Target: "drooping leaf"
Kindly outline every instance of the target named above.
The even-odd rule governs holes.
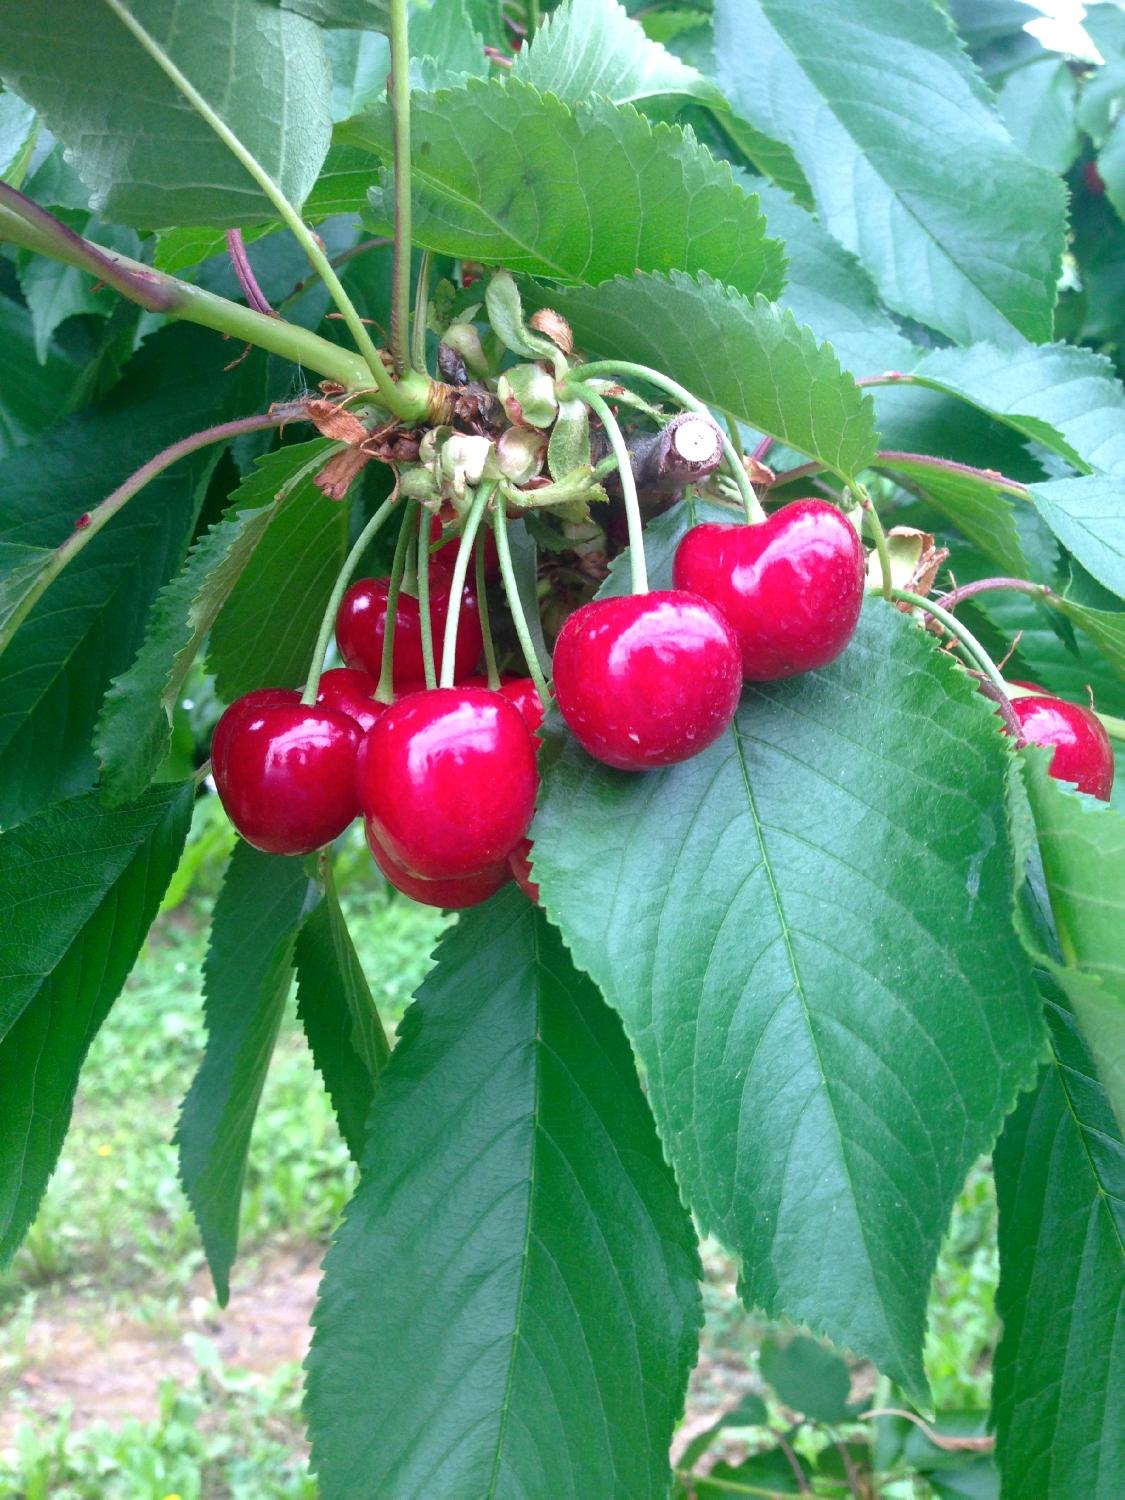
[[[1125,614],[1091,607],[1064,596],[1058,603],[1059,610],[1088,636],[1121,676],[1125,678]],[[1088,676],[1084,678],[1078,690],[1085,686]]]
[[[422,95],[413,102],[412,125],[415,240],[425,248],[572,283],[594,283],[632,271],[706,270],[745,293],[777,294],[784,276],[780,245],[768,238],[757,201],[734,184],[729,165],[715,160],[692,136],[670,125],[650,123],[635,110],[596,100],[572,108],[516,79],[469,82],[463,88]],[[390,110],[383,106],[338,127],[337,138],[391,160]],[[376,221],[390,228],[389,203],[375,190]]]
[[[7,0],[0,40],[0,75],[37,109],[50,130],[63,142],[92,194],[91,207],[113,222],[149,228],[176,224],[235,225],[276,218],[275,211],[247,171],[188,102],[116,12],[122,8],[140,24],[295,205],[302,205],[327,151],[329,77],[319,32],[311,22],[289,10],[250,0],[121,0],[121,6],[77,0]]]
[[[240,511],[219,522],[193,548],[181,573],[164,586],[154,603],[145,637],[132,666],[109,687],[96,730],[95,745],[107,794],[117,803],[138,795],[157,772],[171,744],[173,714],[185,679],[205,636],[272,521],[275,511],[264,508]]]
[[[4,913],[0,944],[0,1060],[4,1106],[0,1114],[0,1264],[8,1261],[31,1223],[66,1135],[79,1072],[90,1044],[127,977],[177,863],[190,823],[193,793],[190,783],[157,787],[132,806],[108,812],[93,793],[52,806],[0,838],[0,908]]]
[[[37,356],[31,319],[27,310],[8,297],[0,296],[0,341],[4,354],[0,376],[0,460],[68,413],[71,406],[71,397],[81,371],[54,346],[49,347],[42,361]]]
[[[350,1153],[358,1163],[363,1153],[367,1119],[376,1078],[391,1053],[385,1032],[333,889],[329,887],[313,913],[306,919],[297,938],[294,955],[297,978],[297,1008],[317,1067],[322,1075]]]
[[[382,32],[340,29],[325,31],[324,42],[332,76],[331,115],[333,122],[341,122],[385,99],[390,68],[389,40]]]
[[[544,915],[510,887],[447,933],[375,1093],[361,1182],[327,1262],[308,1367],[307,1407],[320,1492],[325,1500],[368,1494],[398,1500],[440,1491],[505,1500],[533,1494],[564,1500],[616,1495],[655,1500],[669,1490],[668,1446],[694,1356],[699,1317],[695,1239],[658,1143],[621,1025],[571,960]],[[420,1283],[414,1256],[424,1243],[429,1271]]]
[[[540,28],[513,61],[512,75],[569,103],[601,95],[621,104],[666,97],[690,97],[726,109],[725,99],[716,85],[649,37],[615,0],[568,0],[546,16]]]
[[[1115,1500],[1125,1468],[1125,1348],[1122,1343],[1125,1326],[1125,1146],[1065,997],[1049,987],[1047,1013],[1052,1053],[1035,1092],[1026,1095],[1007,1124],[993,1154],[999,1210],[1000,1281],[996,1301],[1004,1327],[994,1362],[993,1411],[1004,1500]]]
[[[1013,850],[1001,800],[1009,748],[986,702],[907,617],[871,599],[851,645],[831,667],[786,682],[748,686],[731,733],[689,762],[642,776],[622,775],[593,762],[571,741],[545,766],[531,862],[547,908],[575,955],[621,1015],[646,1071],[650,1099],[679,1180],[699,1220],[740,1255],[745,1300],[772,1315],[783,1314],[862,1354],[914,1393],[926,1389],[921,1360],[927,1287],[950,1207],[974,1158],[989,1147],[1018,1091],[1032,1080],[1042,1044],[1042,1022],[1028,964],[1011,929]],[[650,571],[661,587],[679,534],[706,510],[685,505],[651,525]]]
[[[1013,511],[1011,496],[1020,491],[1002,476],[915,454],[882,452],[876,466],[922,491],[965,537],[972,541],[1009,575],[1027,578],[1031,567],[1024,554]]]
[[[284,487],[288,489],[279,512],[221,610],[211,630],[207,659],[221,697],[229,701],[256,686],[297,686],[304,681],[325,606],[344,559],[347,540],[347,511],[344,505],[326,498],[313,482],[313,470],[293,484],[295,472],[326,451],[328,444],[320,439],[282,449],[260,461],[262,483],[271,485],[275,494]]]
[[[1030,160],[1055,173],[1066,174],[1078,156],[1081,140],[1076,121],[1077,81],[1067,61],[1056,56],[1045,55],[1029,65],[1013,71],[1006,77],[998,93],[999,110],[1016,144]]]
[[[1056,537],[1101,585],[1119,598],[1125,598],[1125,475],[1124,471],[1120,477],[1086,476],[1037,484],[1030,487],[1033,503]]]
[[[821,221],[871,272],[887,305],[964,343],[987,338],[1008,348],[1049,336],[1065,230],[1065,192],[1057,178],[1023,158],[1008,136],[990,95],[962,50],[946,14],[936,5],[899,5],[896,0],[715,0],[715,34],[720,83],[737,112],[763,133],[791,147],[811,186]]]
[[[207,1040],[203,1060],[185,1100],[176,1133],[181,1179],[199,1227],[220,1306],[228,1300],[230,1271],[237,1249],[240,1203],[253,1124],[292,978],[294,942],[308,905],[317,895],[298,860],[266,855],[241,842],[236,846],[215,908],[204,975]]]
[[[696,280],[674,272],[669,276],[633,276],[586,288],[540,290],[539,300],[559,309],[571,324],[579,346],[597,355],[644,363],[672,377],[709,405],[811,457],[819,458],[844,479],[851,479],[875,457],[874,407],[841,369],[832,348],[819,343],[788,314],[759,298],[752,303],[705,275]]]
[[[1047,772],[1048,756],[1036,753],[1025,757],[1025,782],[1033,814],[1045,889],[1063,961],[1049,964],[1054,977],[1066,994],[1095,1061],[1108,1101],[1125,1130],[1125,816],[1114,809],[1064,790]],[[1035,953],[1040,963],[1050,963],[1044,955]]]
[[[132,499],[74,559],[33,608],[0,661],[0,824],[10,825],[51,801],[90,786],[97,768],[89,740],[109,681],[130,664],[140,643],[153,597],[181,563],[205,485],[221,449],[199,450],[162,473]],[[20,448],[4,463],[0,542],[53,549],[73,532],[76,521],[161,448],[206,426],[243,414],[260,395],[261,362],[251,359],[235,374],[222,371],[230,356],[210,332],[179,325],[150,337],[110,396]]]

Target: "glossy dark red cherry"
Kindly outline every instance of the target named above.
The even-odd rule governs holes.
[[[378,680],[370,674],[358,669],[344,667],[325,670],[320,679],[316,700],[317,704],[335,709],[346,714],[356,722],[364,734],[370,729],[387,706],[374,698]],[[408,685],[396,686],[396,696],[405,695]]]
[[[541,726],[544,718],[544,706],[534,682],[529,676],[502,681],[499,692],[518,708],[532,736],[534,745],[537,751],[541,743],[537,732]]]
[[[459,545],[459,536],[455,530],[447,536],[440,517],[435,516],[431,522],[430,535],[431,546],[440,541],[444,542],[437,550],[431,553],[431,564],[450,573],[455,565]],[[499,579],[500,571],[498,552],[495,536],[491,529],[478,530],[476,546],[484,545],[484,569],[486,582],[493,583]],[[470,577],[474,575],[470,567]]]
[[[336,641],[347,665],[379,677],[386,620],[389,579],[358,579],[345,593],[336,618]],[[394,685],[424,679],[420,607],[417,597],[400,592],[398,604],[393,655]],[[473,671],[482,649],[482,634],[475,596],[466,586],[459,615],[454,674],[459,678]],[[443,637],[449,604],[449,577],[436,570],[431,583],[430,611],[435,657],[440,667]]]
[[[513,877],[508,865],[503,863],[474,875],[429,879],[413,875],[392,858],[373,835],[369,822],[365,822],[369,847],[376,864],[389,882],[399,891],[419,903],[449,910],[460,910],[482,904]]]
[[[277,688],[262,688],[253,690],[234,701],[223,713],[217,723],[212,735],[211,748],[212,772],[216,782],[225,769],[226,753],[234,729],[241,719],[264,708],[287,704],[291,705],[300,703],[300,694],[297,690]]]
[[[371,835],[408,872],[430,879],[477,874],[504,861],[528,828],[534,809],[538,778],[531,736],[517,709],[497,693],[477,688],[437,689],[403,699],[383,714],[365,740],[357,768],[357,792]]]
[[[248,708],[241,699],[228,709],[216,727],[214,739],[220,745],[217,761],[213,756],[214,780],[225,811],[242,837],[266,853],[292,855],[311,853],[339,835],[358,813],[354,783],[356,756],[362,736],[359,726],[348,716],[334,709],[289,702],[259,703]]]
[[[565,722],[589,755],[622,770],[643,770],[682,761],[700,752],[725,730],[737,709],[741,687],[741,668],[737,639],[715,605],[683,591],[665,591],[592,601],[570,615],[558,637],[553,657],[555,697]]]
[[[1025,738],[1030,742],[1054,750],[1048,771],[1052,777],[1076,785],[1078,790],[1108,802],[1112,788],[1115,768],[1112,746],[1105,728],[1094,714],[1087,709],[1040,691],[1037,695],[1013,698],[1012,706]],[[1021,682],[1020,686],[1038,686]]]
[[[530,860],[530,853],[533,846],[531,839],[523,838],[509,856],[508,865],[511,875],[529,900],[536,904],[540,904],[540,895],[538,883],[534,880]]]
[[[839,655],[850,641],[858,621],[864,593],[864,554],[855,529],[838,508],[818,499],[800,499],[784,506],[762,524],[728,526],[710,523],[693,527],[680,542],[674,562],[674,586],[702,595],[722,610],[738,637],[746,681],[773,680],[822,667]]]

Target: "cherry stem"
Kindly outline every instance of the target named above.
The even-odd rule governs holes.
[[[824,471],[827,466],[821,461],[812,461],[787,470],[776,473],[774,479],[768,484],[770,489],[784,485],[806,477],[812,476]]]
[[[484,481],[479,485],[464,521],[451,581],[443,644],[440,686],[447,689],[454,684],[457,633],[463,593],[465,588],[469,562],[476,536],[489,501],[497,488],[496,481]]]
[[[436,678],[432,620],[430,612],[430,571],[431,557],[429,543],[429,534],[431,514],[425,506],[418,505],[418,530],[416,548],[416,563],[424,678],[428,690],[436,687]]]
[[[398,606],[410,545],[413,538],[412,513],[409,508],[415,502],[407,501],[408,508],[403,516],[394,552],[387,596],[380,675],[375,696],[377,701],[389,704],[394,702],[393,658]]]
[[[641,364],[624,361],[595,361],[579,367],[571,372],[571,379],[583,380],[592,377],[625,375],[640,379],[672,396],[685,408],[710,418],[711,414],[707,406],[684,387],[660,372]],[[767,518],[747,473],[740,454],[726,431],[719,429],[725,456],[745,507],[748,524],[759,524]]]
[[[475,549],[475,589],[481,626],[488,685],[490,689],[497,690],[500,685],[500,677],[497,666],[495,648],[492,634],[485,573],[485,548],[483,537]]]
[[[413,320],[411,328],[411,361],[414,370],[424,372],[426,367],[426,342],[432,257],[430,250],[424,250],[421,255],[415,293]]]
[[[862,511],[868,522],[880,564],[883,597],[887,599],[891,598],[893,587],[892,566],[886,534],[877,510],[868,493],[864,488],[859,489]]]
[[[1013,591],[1048,602],[1057,597],[1047,585],[1010,577],[995,577],[979,580],[955,587],[937,601],[943,607],[953,611],[963,600],[991,591]]]
[[[511,556],[506,517],[502,506],[497,506],[493,522],[502,582],[518,639],[523,652],[528,673],[533,680],[545,712],[550,705],[550,691],[541,667],[522,604]]]
[[[979,481],[1025,500],[1031,499],[1027,487],[995,470],[977,468],[951,460],[943,459],[929,455],[897,450],[880,450],[875,457],[872,467],[883,468],[894,471],[897,465],[904,463]]]
[[[229,256],[235,273],[249,306],[263,315],[275,317],[277,314],[262,291],[255,276],[248,257],[241,229],[233,228],[226,230],[226,241]]]
[[[391,308],[391,348],[397,373],[401,376],[411,370],[410,301],[410,281],[412,234],[409,49],[408,42],[408,0],[391,0],[390,10],[391,90],[394,196],[394,237]]]
[[[393,496],[384,501],[364,527],[348,554],[334,585],[325,609],[310,665],[310,669],[301,698],[302,705],[315,704],[325,659],[341,601],[364,552],[371,541],[393,512],[395,502]]]
[[[204,429],[170,445],[147,461],[92,510],[78,521],[69,536],[57,547],[32,587],[5,622],[0,634],[0,654],[6,648],[19,627],[48,587],[114,516],[150,482],[182,458],[200,449],[244,434],[282,425],[289,421],[308,420],[304,402],[274,408],[268,413],[238,419]],[[327,450],[317,455],[317,465],[323,463],[328,454]]]
[[[1012,708],[1007,686],[999,670],[981,643],[957,618],[938,603],[910,591],[893,587],[890,597],[897,601],[905,602],[929,614],[943,626],[947,633],[959,642],[983,674],[994,691],[1004,722],[1018,742],[1021,738],[1021,730]]]
[[[634,595],[647,593],[649,589],[643,539],[643,525],[638,494],[630,456],[621,428],[607,402],[587,385],[571,382],[566,388],[568,394],[579,397],[601,421],[616,459],[625,507],[630,551],[630,569],[632,591]]]
[[[1105,714],[1092,710],[1105,728],[1110,737],[1121,742],[1125,742],[1125,719],[1111,715]]]

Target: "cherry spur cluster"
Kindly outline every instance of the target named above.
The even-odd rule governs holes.
[[[825,667],[845,649],[856,630],[866,585],[866,558],[857,528],[839,507],[817,497],[793,500],[766,516],[736,452],[695,398],[647,367],[568,366],[569,331],[556,314],[524,325],[510,278],[496,277],[489,289],[493,328],[508,328],[507,348],[540,357],[502,372],[466,322],[445,330],[443,356],[453,350],[463,386],[453,420],[411,439],[415,461],[397,464],[397,493],[376,512],[353,547],[328,606],[305,691],[261,688],[237,700],[222,714],[212,740],[212,772],[223,806],[244,839],[270,854],[305,855],[325,846],[361,815],[371,853],[388,882],[418,901],[452,910],[479,904],[512,878],[536,901],[528,835],[537,799],[539,731],[549,701],[588,755],[624,774],[685,762],[714,742],[733,721],[744,683],[777,680]],[[615,472],[627,523],[632,593],[584,602],[566,613],[554,643],[551,685],[542,674],[519,596],[508,539],[508,517],[538,506],[570,524],[589,517],[589,501],[608,499],[600,481]],[[649,591],[636,478],[658,449],[629,449],[607,397],[640,406],[663,422],[660,452],[705,480],[725,457],[745,506],[745,522],[697,524],[679,541],[670,589]],[[1097,715],[1028,684],[1005,684],[991,661],[981,657],[1012,733],[1053,749],[1051,774],[1106,799],[1114,777],[1111,743]],[[487,616],[487,585],[501,579],[530,676],[500,677]],[[392,514],[403,516],[391,576],[348,583],[366,545]],[[669,421],[616,382],[620,373],[638,374],[674,396],[688,411]],[[909,608],[926,608],[945,629],[982,649],[938,603],[889,587],[884,591]],[[345,666],[321,672],[332,629]],[[349,480],[363,456],[344,454]],[[435,641],[442,644],[440,682],[435,671]]]

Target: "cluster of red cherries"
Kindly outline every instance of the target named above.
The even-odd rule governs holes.
[[[376,699],[388,614],[389,579],[362,579],[347,589],[336,617],[336,641],[346,666],[322,673],[315,704],[305,705],[296,690],[260,689],[239,699],[222,715],[212,739],[212,771],[222,803],[242,837],[268,853],[298,855],[321,848],[361,814],[372,855],[389,882],[417,901],[453,909],[479,904],[512,878],[535,900],[528,835],[538,791],[537,755],[544,705],[531,678],[509,678],[493,688],[475,672],[483,645],[477,599],[465,587],[457,622],[453,688],[425,688],[420,602],[408,593],[398,594],[392,651],[394,703]],[[744,681],[768,681],[820,668],[842,653],[856,629],[865,587],[865,559],[857,531],[839,509],[816,498],[787,504],[759,525],[698,524],[681,539],[674,561],[672,589],[595,600],[578,608],[564,623],[553,652],[553,696],[568,728],[590,756],[622,772],[639,772],[687,760],[718,739],[734,718]],[[1054,747],[1051,772],[1104,799],[1112,782],[1113,762],[1107,735],[1093,713],[1045,695],[1017,699],[1013,705],[1027,739]],[[436,554],[429,604],[433,636],[440,641],[451,604],[452,577]]]

